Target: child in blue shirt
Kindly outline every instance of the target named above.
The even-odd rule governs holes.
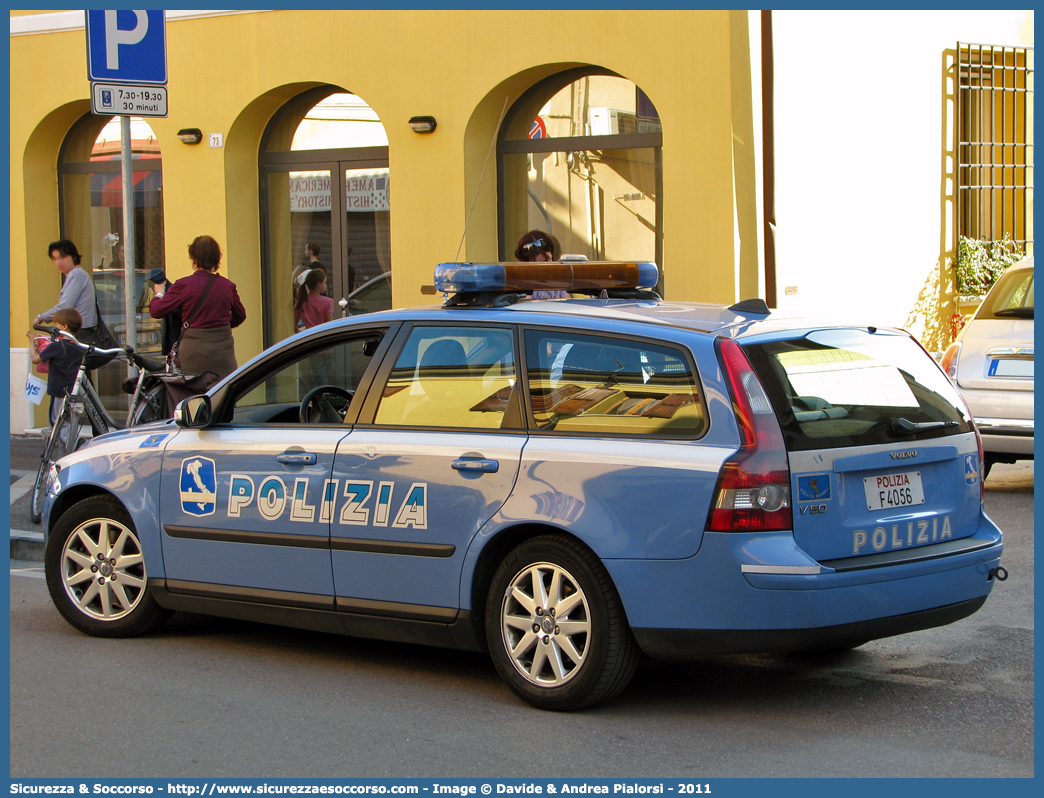
[[[35,346],[30,345],[30,356],[33,363],[47,362],[49,366],[47,384],[47,393],[51,398],[49,410],[50,424],[54,423],[55,408],[61,397],[71,392],[74,387],[83,352],[71,341],[63,336],[59,336],[38,353]],[[82,319],[76,308],[66,307],[55,310],[52,320],[55,327],[75,335],[81,330]],[[33,333],[28,331],[27,335],[32,341]]]

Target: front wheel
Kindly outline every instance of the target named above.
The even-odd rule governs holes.
[[[80,440],[80,427],[82,415],[82,406],[68,397],[64,397],[41,458],[41,463],[33,487],[30,510],[30,519],[33,524],[41,523],[44,500],[53,478],[52,469],[55,462],[78,447]]]
[[[110,496],[95,496],[81,501],[69,508],[56,523],[49,537],[44,557],[46,582],[53,602],[60,613],[72,626],[89,635],[103,637],[127,637],[150,631],[164,622],[172,613],[159,606],[148,590],[148,580],[142,547],[130,518],[121,505]]]
[[[561,535],[533,538],[514,549],[501,564],[493,578],[486,605],[486,632],[492,659],[501,676],[516,695],[537,708],[553,710],[576,710],[612,699],[628,685],[636,669],[641,654],[628,625],[619,595],[598,558],[579,542]]]

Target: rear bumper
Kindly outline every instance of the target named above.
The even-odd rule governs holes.
[[[1033,455],[1034,424],[1032,419],[1018,419],[975,417],[975,423],[979,430],[985,452],[991,452]]]
[[[1026,454],[1033,454],[1034,394],[1030,380],[1027,390],[973,389],[957,386],[971,411],[982,439],[984,451]]]
[[[937,549],[934,557],[931,546],[907,549],[907,559],[891,559],[899,555],[876,555],[839,561],[836,568],[814,560],[798,547],[790,533],[748,534],[706,532],[699,554],[686,560],[663,561],[605,560],[641,648],[652,656],[680,657],[715,653],[744,653],[842,647],[953,622],[978,610],[995,584],[991,572],[999,566],[1003,547],[1000,530],[982,515],[978,534],[946,545],[964,544],[959,550]]]
[[[641,649],[651,657],[668,660],[686,660],[709,655],[780,652],[848,648],[873,640],[949,624],[973,614],[985,603],[987,596],[942,607],[880,619],[816,628],[778,630],[690,630],[632,629]]]

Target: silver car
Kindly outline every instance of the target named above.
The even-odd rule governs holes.
[[[392,305],[391,286],[391,272],[384,272],[369,280],[348,295],[348,315],[353,316],[390,309]]]
[[[1034,373],[1034,261],[1031,256],[1010,266],[989,292],[974,316],[942,356],[942,367],[954,382],[971,410],[981,435],[984,452],[984,476],[995,462],[1013,463],[1017,460],[1033,459]]]

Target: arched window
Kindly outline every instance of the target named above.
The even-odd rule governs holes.
[[[511,260],[519,235],[531,229],[543,229],[556,239],[563,253],[586,255],[589,259],[647,259],[661,263],[662,193],[660,120],[653,104],[633,82],[613,74],[593,74],[589,67],[556,74],[532,87],[515,104],[505,118],[498,144],[499,237],[502,257]]]
[[[369,105],[358,96],[327,86],[303,93],[284,105],[271,120],[262,139],[260,159],[264,277],[265,345],[269,345],[296,332],[293,309],[297,281],[316,265],[306,253],[309,243],[319,248],[318,263],[327,272],[327,295],[338,302],[369,281],[390,272],[390,184],[388,166],[388,140],[383,124]],[[342,310],[337,306],[334,315],[340,317]]]
[[[82,267],[91,272],[102,317],[121,343],[126,337],[124,241],[127,233],[123,212],[120,117],[103,117],[87,114],[73,126],[62,145],[58,166],[61,237],[74,241],[83,258]],[[165,267],[161,148],[150,125],[143,118],[131,117],[131,137],[135,284],[132,289],[140,307],[151,299],[147,277],[152,269]],[[95,380],[107,409],[126,409],[128,397],[121,388],[126,366],[117,361],[99,370]],[[140,353],[159,357],[161,350],[161,323],[144,313],[137,314],[135,348]]]

